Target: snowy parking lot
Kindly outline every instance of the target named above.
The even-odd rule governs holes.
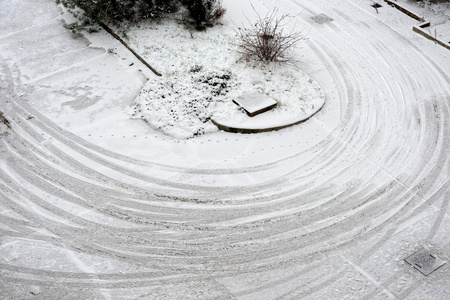
[[[127,42],[164,76],[158,78],[108,33],[74,34],[63,28],[63,21],[69,17],[53,0],[12,0],[0,2],[0,220],[0,299],[425,299],[450,299],[450,265],[446,263],[426,277],[404,260],[425,247],[444,261],[450,260],[450,51],[411,30],[420,23],[382,1],[376,10],[371,0],[257,0],[251,1],[223,0],[227,12],[222,24],[201,33],[191,33],[172,20],[129,30]],[[145,118],[132,117],[143,90],[171,80],[180,81],[181,71],[200,65],[206,70],[225,69],[246,79],[253,75],[255,80],[229,86],[242,88],[271,86],[274,97],[283,97],[277,86],[294,96],[306,89],[283,84],[296,69],[322,88],[325,100],[322,108],[308,121],[277,131],[252,134],[225,133],[207,122],[201,134],[191,137],[191,132],[165,131]],[[286,27],[303,32],[307,36],[293,54],[298,62],[284,71],[250,71],[232,55],[217,55],[217,50],[232,51],[235,44],[236,27],[256,18],[251,5],[262,15],[278,7],[278,13],[296,16]],[[441,36],[447,36],[450,24],[444,9],[423,9],[410,0],[397,1],[435,22]],[[304,92],[305,107],[311,93]]]

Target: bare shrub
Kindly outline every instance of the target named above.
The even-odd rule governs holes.
[[[239,48],[238,52],[242,54],[246,60],[250,60],[252,58],[265,62],[283,62],[292,61],[290,54],[291,51],[299,41],[304,40],[305,36],[300,32],[291,31],[286,33],[283,29],[286,20],[292,16],[284,15],[277,17],[278,9],[274,9],[273,11],[269,12],[266,16],[262,17],[258,14],[258,18],[255,24],[253,24],[248,28],[238,28],[238,33],[240,40]]]

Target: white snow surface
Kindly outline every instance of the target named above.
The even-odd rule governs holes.
[[[167,76],[156,77],[107,33],[73,35],[62,27],[62,20],[69,17],[51,0],[0,0],[0,185],[0,299],[421,299],[450,299],[450,268],[448,263],[426,277],[403,260],[425,247],[447,262],[450,258],[450,51],[411,31],[418,22],[386,4],[376,11],[371,0],[240,1],[223,0],[227,11],[222,25],[193,35],[172,22],[142,26],[130,32],[128,41],[151,65]],[[325,97],[312,97],[306,92],[305,99],[325,99],[322,109],[304,123],[273,132],[254,134],[236,134],[219,131],[206,122],[184,132],[164,120],[165,132],[139,117],[131,118],[137,104],[147,105],[165,81],[174,81],[178,92],[202,98],[206,89],[191,85],[199,65],[207,73],[236,74],[229,79],[229,96],[243,80],[237,80],[238,70],[261,75],[260,91],[271,92],[266,75],[278,84],[286,81],[272,72],[289,72],[293,82],[315,82]],[[258,68],[237,61],[233,55],[199,55],[215,44],[233,48],[233,28],[256,18],[252,5],[261,16],[278,6],[278,13],[297,16],[287,28],[304,31],[308,38],[292,53],[297,62],[295,66]],[[436,20],[439,32],[449,29],[443,5],[423,7],[427,20]],[[211,114],[206,101],[199,103],[197,121]],[[397,0],[412,9],[423,9],[413,1]],[[272,94],[286,95],[281,87]],[[254,86],[249,78],[244,90]],[[185,109],[186,122],[193,114]],[[166,36],[174,42],[158,42]],[[191,139],[198,128],[205,129]],[[313,21],[319,14],[323,23]]]

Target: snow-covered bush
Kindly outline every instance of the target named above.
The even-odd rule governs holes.
[[[290,52],[297,43],[305,38],[301,32],[285,32],[283,28],[284,22],[290,15],[284,15],[278,18],[277,19],[278,10],[275,9],[262,18],[258,13],[258,20],[248,28],[238,28],[238,33],[240,40],[239,48],[238,52],[243,55],[246,60],[254,58],[260,61],[267,62],[282,62],[291,61]]]
[[[169,77],[162,77],[150,83],[141,91],[132,108],[132,117],[142,119],[154,128],[176,138],[191,138],[217,129],[210,121],[211,117],[214,112],[214,106],[218,103],[226,100],[225,96],[235,84],[233,80],[232,75],[229,71],[217,70],[212,71],[204,70],[203,66],[198,65],[194,65],[187,74],[180,74]]]

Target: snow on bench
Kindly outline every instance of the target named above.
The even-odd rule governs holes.
[[[256,115],[267,111],[273,108],[277,105],[276,101],[263,94],[256,92],[252,93],[246,94],[240,96],[233,100],[233,102],[245,110],[248,116],[252,117]]]

